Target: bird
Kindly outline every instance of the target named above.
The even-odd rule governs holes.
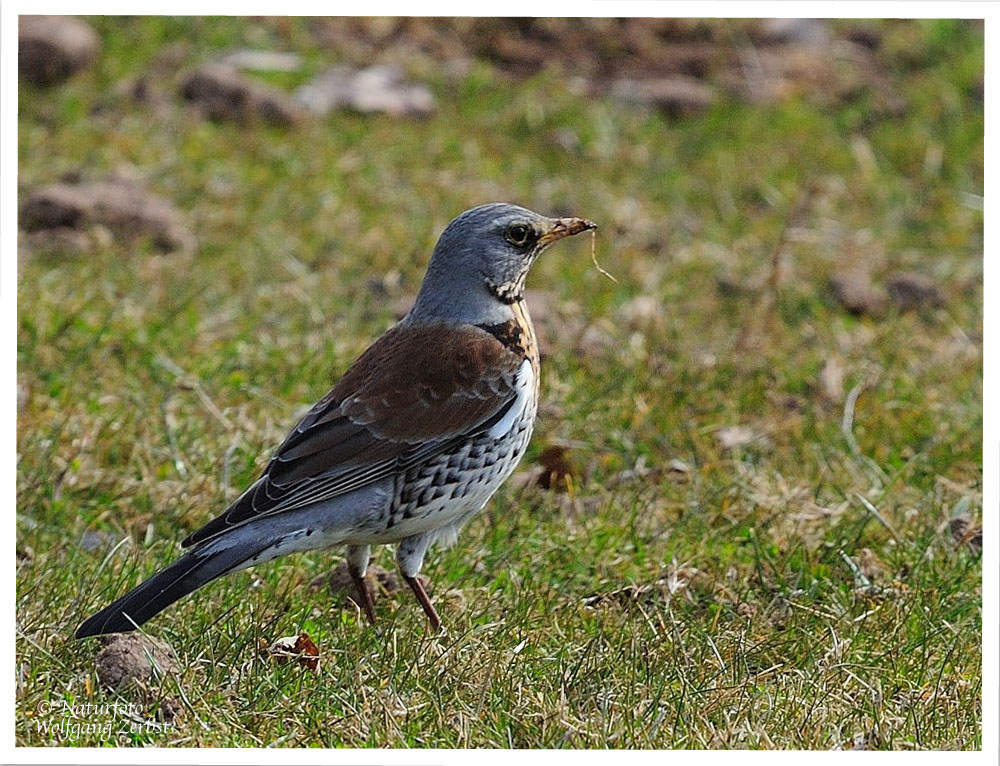
[[[526,276],[539,254],[558,240],[598,227],[593,221],[574,217],[547,217],[513,204],[499,202],[475,206],[454,218],[440,233],[412,309],[351,364],[337,383],[298,422],[273,453],[265,470],[222,514],[182,540],[184,555],[79,625],[75,638],[132,631],[181,598],[221,576],[289,554],[344,545],[347,567],[367,621],[376,624],[373,600],[365,577],[373,545],[394,544],[397,567],[437,633],[442,622],[418,575],[429,547],[453,545],[462,526],[478,514],[524,456],[535,423],[540,379],[538,344],[524,298]]]

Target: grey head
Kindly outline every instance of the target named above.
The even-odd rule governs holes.
[[[510,203],[491,203],[469,209],[451,221],[443,231],[437,243],[415,304],[404,321],[447,321],[475,323],[505,321],[511,314],[511,305],[523,299],[525,280],[530,267],[541,252],[557,240],[598,227],[593,221],[577,218],[550,218]]]

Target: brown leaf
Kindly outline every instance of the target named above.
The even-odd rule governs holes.
[[[267,648],[267,652],[277,663],[282,665],[293,660],[313,671],[317,671],[320,655],[318,647],[308,634],[303,632],[295,636],[289,636],[280,638],[275,641]]]

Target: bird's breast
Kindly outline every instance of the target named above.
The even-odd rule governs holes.
[[[502,323],[478,325],[483,330],[491,334],[510,351],[520,357],[529,361],[534,375],[536,397],[538,386],[540,369],[538,344],[533,325],[526,304],[523,299],[511,304],[512,318]]]

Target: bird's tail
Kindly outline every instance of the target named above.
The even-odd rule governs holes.
[[[188,553],[107,607],[83,622],[75,634],[76,638],[112,633],[132,631],[178,600],[216,578],[249,565],[270,543],[265,540],[256,545],[246,543],[245,538],[239,541],[226,541],[224,536]]]

